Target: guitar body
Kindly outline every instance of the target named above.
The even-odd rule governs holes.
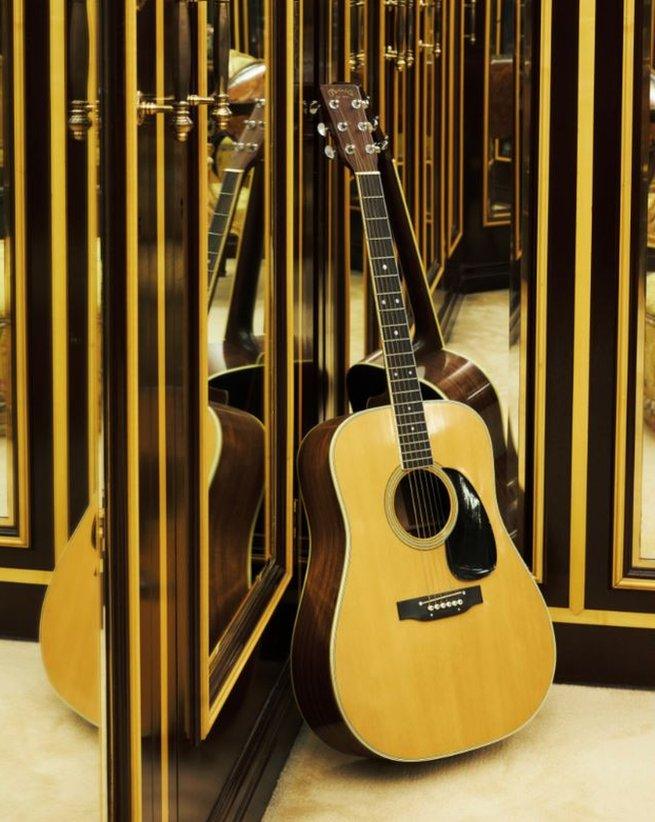
[[[249,590],[251,583],[252,537],[263,494],[265,438],[264,427],[257,418],[238,409],[218,403],[208,405],[208,452],[210,457],[209,530],[210,545],[209,571],[210,610],[209,615],[210,647],[214,647]]]
[[[419,341],[415,348],[415,356],[423,399],[447,399],[463,403],[476,410],[486,424],[491,437],[493,452],[497,499],[506,526],[513,532],[515,517],[511,508],[511,496],[507,478],[507,448],[499,399],[493,384],[477,365],[466,358],[447,349],[428,346]],[[346,383],[349,400],[354,411],[359,411],[374,405],[388,404],[387,381],[382,351],[377,351],[350,368],[347,374]]]
[[[392,407],[374,408],[317,426],[304,440],[299,457],[300,481],[311,532],[311,555],[292,644],[292,675],[297,700],[307,722],[330,746],[345,752],[404,761],[431,760],[480,747],[510,735],[530,719],[542,703],[552,681],[555,657],[553,629],[542,596],[506,531],[496,501],[492,448],[486,426],[475,412],[459,402],[424,402],[429,442],[451,481],[454,521],[444,543],[426,549],[397,525],[390,493],[401,470]]]
[[[98,726],[100,719],[100,618],[101,598],[98,559],[93,540],[93,531],[97,510],[94,504],[87,509],[59,560],[45,596],[41,613],[39,635],[41,655],[48,679],[63,701],[90,723]]]

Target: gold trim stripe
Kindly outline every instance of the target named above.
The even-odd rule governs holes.
[[[130,714],[131,788],[132,820],[138,822],[142,819],[140,644],[139,478],[138,359],[138,196],[137,185],[138,165],[137,142],[137,39],[136,10],[134,0],[125,0],[125,105],[126,149],[126,270],[124,274],[126,281],[127,303],[125,307],[127,331],[127,472],[128,510],[127,514],[128,566],[128,602],[130,674]]]
[[[544,567],[544,524],[546,404],[548,285],[549,197],[551,107],[552,4],[552,0],[543,0],[541,10],[539,101],[539,137],[537,215],[535,341],[534,458],[533,552],[532,569],[537,581],[543,581]]]
[[[593,189],[595,17],[595,0],[580,0],[579,21],[579,36],[576,213],[577,217],[575,267],[573,366],[572,435],[569,600],[571,610],[576,614],[584,610],[586,547],[589,393],[591,256]]]
[[[650,614],[635,612],[612,611],[584,609],[574,613],[571,609],[552,607],[548,609],[554,623],[583,624],[593,626],[601,626],[640,629],[655,629],[655,614]]]
[[[49,43],[50,50],[51,140],[51,233],[52,333],[53,455],[54,553],[56,562],[68,541],[68,371],[67,263],[66,144],[67,140],[66,121],[67,106],[65,82],[66,74],[65,51],[66,37],[65,24],[66,18],[64,0],[50,0]]]
[[[161,784],[160,793],[162,822],[169,822],[169,782],[168,661],[168,620],[167,481],[166,420],[166,332],[165,201],[166,172],[165,159],[165,125],[163,116],[156,119],[156,195],[157,243],[157,339],[158,381],[157,396],[158,412],[159,546],[159,633],[160,655],[160,730]],[[164,99],[164,13],[163,0],[157,0],[155,15],[157,53],[156,70],[156,99]],[[206,14],[205,4],[198,4],[198,15]],[[199,37],[201,47],[206,41],[206,37]]]
[[[48,585],[52,577],[52,571],[48,571],[17,568],[6,568],[0,568],[0,582],[6,582],[22,584]]]

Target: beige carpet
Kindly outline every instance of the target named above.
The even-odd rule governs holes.
[[[36,643],[0,641],[0,820],[10,822],[89,822],[100,819],[100,753],[97,730],[82,720],[60,701],[47,681]]]
[[[359,759],[335,753],[304,728],[296,742],[264,818],[266,822],[297,820],[393,822],[500,820],[572,822],[594,820],[642,822],[655,820],[655,693],[555,685],[541,712],[523,731],[509,739],[485,749],[438,762],[411,766]]]

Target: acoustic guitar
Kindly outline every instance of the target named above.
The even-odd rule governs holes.
[[[390,406],[375,407],[318,425],[304,438],[299,455],[300,484],[311,533],[310,559],[292,642],[292,678],[297,701],[307,722],[324,741],[341,751],[402,761],[430,760],[481,747],[518,731],[541,706],[553,678],[555,654],[553,630],[543,598],[505,529],[497,504],[491,441],[485,423],[472,408],[456,401],[423,401],[401,286],[399,263],[378,163],[379,145],[374,142],[364,100],[357,86],[336,83],[320,89],[340,155],[355,174],[382,341]]]

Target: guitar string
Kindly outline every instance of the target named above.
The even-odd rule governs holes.
[[[430,514],[434,513],[431,508],[427,485],[427,479],[421,467],[409,466],[410,471],[408,480],[413,496],[417,499],[419,516],[416,522],[416,530],[418,537],[424,539],[430,536]],[[377,175],[369,179],[375,185],[368,187],[370,196],[375,199],[371,205],[373,209],[372,219],[383,219],[384,240],[371,236],[371,248],[375,251],[373,243],[377,240],[382,246],[386,242],[392,242],[390,225],[381,186],[381,178]],[[406,339],[395,341],[389,338],[382,327],[382,335],[392,354],[404,355],[413,361],[413,353],[403,349],[405,344],[411,346],[408,329]],[[392,255],[382,248],[379,256],[384,260],[393,262],[395,270],[389,276],[394,279],[394,288],[397,284],[395,302],[398,303],[402,298],[398,265],[392,245]],[[404,303],[400,309],[382,309],[385,300],[381,299],[380,315],[382,319],[382,310],[391,310],[393,314],[392,326],[407,326],[407,319]],[[420,461],[420,458],[408,458],[403,452],[403,442],[401,438],[401,454],[407,462]],[[395,411],[398,404],[397,398],[390,385],[391,398]],[[420,437],[413,437],[409,433],[410,445],[419,445]],[[408,372],[413,373],[414,379],[420,392],[415,368],[410,368]],[[407,390],[413,394],[417,389],[413,387]],[[412,411],[412,407],[409,403],[406,411]],[[378,201],[381,206],[381,211],[376,208]],[[390,371],[390,381],[394,372]],[[414,413],[421,414],[422,406],[419,411]],[[399,351],[395,350],[396,341]],[[398,334],[397,328],[394,333]]]
[[[391,365],[387,353],[391,347],[391,341],[387,340],[382,321],[382,308],[383,302],[381,294],[384,293],[378,285],[373,249],[368,223],[370,219],[381,218],[385,215],[375,213],[367,215],[367,206],[363,196],[372,196],[366,185],[366,178],[357,177],[357,181],[361,204],[365,235],[369,249],[369,263],[371,270],[373,285],[381,326],[380,331],[384,342],[383,349],[383,354],[389,380],[390,400],[393,406],[394,397],[391,385]],[[410,489],[410,497],[414,514],[414,522],[417,533],[421,537],[422,520],[419,514],[420,508],[420,503],[416,481],[412,473],[410,473],[408,481]],[[396,426],[399,436],[399,441],[402,455],[402,441],[400,437],[400,429]]]
[[[438,487],[438,480],[420,464],[416,466],[410,466],[409,481],[413,498],[417,500],[420,516],[416,524],[416,530],[420,539],[432,536],[442,528],[445,522]],[[362,212],[366,222],[372,220],[383,220],[382,228],[385,233],[383,237],[375,237],[373,232],[365,225],[367,237],[371,251],[375,250],[373,243],[377,240],[381,243],[387,242],[392,243],[391,229],[379,173],[368,178],[376,183],[371,187],[362,185],[360,192],[367,191],[373,213],[366,217],[367,206],[362,199]],[[402,344],[406,343],[411,347],[406,310],[403,301],[402,308],[383,309],[384,301],[377,295],[381,302],[380,309],[381,325],[385,325],[382,312],[393,312],[392,325],[407,328],[407,336],[401,340],[388,339],[384,326],[381,330],[383,339],[387,343],[391,353],[404,354],[414,360],[413,351],[402,351]],[[411,393],[417,392],[419,397],[419,411],[415,412],[424,418],[418,422],[424,424],[427,447],[432,458],[419,383],[414,361],[414,367],[408,370],[417,386]],[[386,276],[393,277],[400,287],[399,269],[393,246],[391,255],[382,250],[379,256],[371,253],[370,257],[393,262],[395,271]],[[420,445],[420,435],[413,438],[409,433],[410,445]],[[375,270],[374,259],[370,259],[374,278],[380,275]],[[395,299],[397,303],[403,298],[400,288]],[[399,342],[400,352],[393,351],[395,342]],[[407,462],[421,462],[421,458],[410,458]],[[394,400],[393,389],[390,385],[392,403]],[[400,438],[401,452],[403,456],[403,442]],[[381,205],[381,210],[375,207],[378,201]],[[375,290],[385,294],[381,288]],[[411,403],[407,410],[412,411]],[[430,457],[430,466],[433,461]],[[390,370],[390,383],[392,378]],[[421,448],[413,450],[425,450]]]
[[[431,473],[424,470],[423,466],[418,466],[415,471],[419,478],[419,485],[424,509],[437,516],[432,528],[429,522],[424,524],[422,537],[432,536],[443,528],[446,521],[446,517],[441,498],[441,481]],[[373,186],[371,191],[380,198],[383,214],[374,216],[378,219],[383,219],[385,235],[391,243],[391,229],[383,193],[381,178],[379,174],[372,178],[378,187]],[[394,324],[408,326],[406,309],[403,302],[402,308],[393,309],[393,318]],[[424,416],[420,386],[416,372],[413,368],[417,384],[419,400],[421,407],[422,416]],[[398,262],[395,256],[395,251],[392,245],[393,261],[396,268],[396,273],[400,285]],[[431,446],[427,437],[427,424],[426,426],[426,437],[431,458]],[[406,341],[411,345],[408,332]],[[430,459],[431,465],[434,460]],[[399,292],[401,298],[403,294]]]
[[[382,318],[380,302],[381,301],[380,290],[377,283],[375,267],[372,251],[371,240],[367,223],[369,219],[384,216],[375,214],[367,217],[366,212],[367,208],[363,196],[365,188],[363,184],[364,180],[358,177],[357,181],[361,204],[365,235],[369,249],[369,263],[371,271],[376,301],[378,308],[381,326],[380,331],[384,342],[386,342],[385,333],[381,319]],[[409,475],[410,496],[414,517],[414,522],[417,533],[421,536],[421,518],[419,514],[419,501],[416,484],[412,474]],[[383,344],[383,354],[388,375],[390,372],[391,364],[387,355],[387,351]],[[390,384],[390,400],[393,405],[393,394]],[[402,443],[401,445],[401,456],[402,454]]]

